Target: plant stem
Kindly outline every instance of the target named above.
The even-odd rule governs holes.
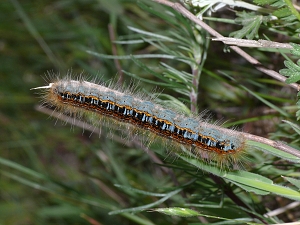
[[[115,35],[114,28],[112,24],[109,24],[108,27],[110,39],[112,47],[112,53],[115,57],[116,56],[118,55],[117,50],[116,44],[114,43],[115,39]],[[123,82],[124,79],[121,65],[118,58],[114,58],[114,62],[117,69],[119,78],[118,81],[118,85],[122,86]]]

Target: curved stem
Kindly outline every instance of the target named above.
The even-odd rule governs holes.
[[[113,55],[116,56],[118,55],[117,48],[115,42],[115,32],[114,28],[112,24],[109,24],[108,27],[110,39],[111,40],[112,50]],[[122,86],[123,84],[124,79],[123,74],[122,68],[118,58],[114,58],[114,62],[117,69],[119,78],[118,81],[118,85]]]

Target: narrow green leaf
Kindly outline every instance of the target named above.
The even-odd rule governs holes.
[[[87,50],[86,52],[89,54],[93,55],[100,58],[110,59],[114,59],[127,60],[132,58],[132,55],[119,56],[111,55],[102,54],[95,52]],[[161,54],[143,54],[141,55],[133,55],[133,57],[141,59],[142,58],[160,58],[171,59],[175,59],[176,57],[171,55]]]
[[[40,184],[29,180],[11,173],[5,172],[2,171],[1,174],[6,175],[4,176],[10,177],[10,178],[23,184],[38,190],[40,190],[50,193],[54,193],[53,190],[50,189]]]
[[[280,186],[269,182],[264,181],[266,180],[256,179],[252,179],[253,175],[251,173],[244,171],[242,174],[244,175],[238,174],[242,171],[238,171],[237,174],[229,173],[228,172],[224,178],[227,179],[246,185],[259,189],[272,192],[273,193],[278,195],[285,196],[285,197],[299,201],[300,199],[300,192],[298,192],[287,187]]]
[[[279,0],[254,0],[253,2],[258,5],[264,5],[268,4],[268,5],[272,4],[277,1]]]
[[[138,4],[141,9],[146,11],[154,15],[159,17],[164,21],[167,23],[173,24],[174,25],[178,25],[178,21],[175,19],[178,18],[178,13],[171,11],[174,12],[176,16],[174,17],[169,15],[169,13],[166,13],[166,12],[165,8],[158,6],[158,4],[152,3],[154,4],[153,6],[155,7],[152,7],[143,3],[142,1],[138,1]],[[148,4],[151,4],[151,1],[148,1]],[[158,8],[158,7],[160,7],[159,11]],[[170,10],[169,8],[168,10]]]
[[[288,124],[300,135],[300,126],[297,125],[289,121],[285,120],[282,121]]]
[[[44,175],[37,172],[21,165],[12,161],[5,159],[0,157],[0,164],[7,166],[11,168],[19,171],[25,174],[32,176],[36,178],[44,179],[45,177]]]
[[[175,40],[171,38],[166,36],[157,34],[155,33],[149,32],[136,28],[129,26],[128,25],[128,29],[129,29],[137,33],[152,37],[158,39],[160,39],[166,41],[172,42]]]
[[[251,173],[244,171],[233,171],[231,175],[231,181],[245,190],[249,192],[253,192],[259,195],[266,195],[270,193],[269,191],[262,190],[252,187],[254,186],[248,185],[243,184],[245,183],[239,182],[241,177],[246,177],[251,180],[255,180],[271,184],[273,183],[273,181],[267,178],[257,174]],[[234,175],[235,174],[237,175]]]
[[[164,197],[159,200],[149,204],[137,207],[124,209],[120,210],[117,210],[109,212],[109,215],[113,215],[122,213],[133,212],[137,212],[149,209],[150,208],[160,204],[164,202],[168,199],[180,192],[182,189],[180,188],[176,190],[169,193]]]
[[[241,184],[241,189],[245,186],[250,186],[254,192],[258,194],[262,191],[269,192],[292,199],[296,200],[300,200],[300,193],[287,187],[283,187],[275,184],[267,178],[260,175],[255,174],[245,171],[224,171],[218,168],[204,163],[194,158],[189,157],[181,155],[179,155],[180,158],[189,163],[199,168],[215,175],[226,179],[232,182]],[[250,188],[245,188],[247,192]],[[260,191],[256,191],[257,188]]]
[[[165,88],[169,87],[167,88],[175,87],[171,85],[173,84],[167,84],[162,82],[158,82],[147,79],[142,78],[138,76],[137,75],[126,71],[121,71],[124,73],[129,76],[141,81],[142,81],[152,84],[162,87],[167,87]]]
[[[284,116],[287,117],[289,116],[289,114],[283,110],[272,103],[261,97],[257,94],[246,87],[242,85],[239,85],[249,93],[261,101],[265,104],[277,111]]]
[[[161,213],[172,216],[187,217],[191,217],[200,216],[208,218],[218,219],[221,220],[226,220],[223,222],[217,224],[243,224],[251,221],[253,221],[248,218],[242,219],[244,218],[238,219],[230,219],[222,217],[207,215],[208,214],[203,214],[191,209],[178,207],[172,207],[168,208],[161,208],[151,209],[150,212],[152,212],[152,211]]]
[[[278,0],[271,4],[272,7],[279,8],[287,6],[286,5],[284,1],[285,0]]]
[[[258,195],[266,195],[271,193],[268,191],[258,189],[251,186],[245,185],[231,180],[232,183],[238,186],[244,190],[248,192],[250,192],[254,193]]]
[[[160,208],[150,210],[153,211],[161,213],[172,216],[187,217],[201,216],[202,215],[198,212],[194,210],[186,208],[172,207],[168,208]]]
[[[300,180],[288,177],[282,176],[285,180],[289,181],[291,184],[295,185],[298,189],[299,191],[300,189]]]
[[[150,196],[162,197],[166,196],[166,194],[156,193],[155,193],[144,191],[134,188],[123,185],[116,184],[113,186],[115,186],[121,189],[125,189],[136,193],[145,195]]]
[[[234,180],[228,179],[231,181],[238,183],[240,187],[247,191],[251,191],[256,193],[265,195],[268,191],[269,190],[265,190],[257,188],[254,186],[252,186],[247,183],[243,183],[239,182],[237,174],[237,172],[235,171],[226,171],[214,166],[209,165],[204,162],[197,160],[194,158],[188,157],[181,155],[182,156],[178,156],[187,162],[207,172],[223,178],[228,176],[228,174],[232,174],[232,177],[230,178],[233,178],[233,176],[237,176]],[[248,175],[250,174],[247,175],[252,178],[249,179],[255,179],[263,181],[264,179],[262,176],[255,174]],[[269,182],[271,181],[267,178],[264,178],[266,179],[265,182]]]

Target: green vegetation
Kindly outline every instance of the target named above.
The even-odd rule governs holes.
[[[299,220],[300,215],[295,202],[300,200],[299,159],[274,147],[250,140],[247,159],[242,170],[224,171],[186,154],[172,154],[169,146],[158,141],[147,147],[143,145],[145,137],[127,141],[122,131],[104,125],[95,129],[90,127],[80,128],[59,119],[53,114],[46,114],[36,110],[41,95],[29,89],[46,84],[47,70],[63,75],[71,72],[75,76],[83,72],[93,78],[103,81],[118,81],[120,77],[125,88],[133,81],[139,90],[153,96],[157,96],[162,104],[189,114],[197,114],[205,110],[211,111],[210,119],[226,121],[226,127],[235,125],[245,132],[270,139],[285,142],[297,151],[300,140],[300,102],[295,83],[300,81],[299,44],[299,9],[287,0],[255,0],[252,4],[237,0],[234,9],[220,8],[220,3],[213,4],[208,1],[184,1],[184,6],[225,37],[264,40],[259,47],[242,49],[262,64],[253,66],[233,49],[219,41],[212,41],[210,35],[202,28],[173,9],[153,1],[114,0],[62,1],[23,1],[11,0],[0,2],[0,29],[0,181],[0,224],[94,224],[248,224],[279,223]],[[262,72],[262,67],[281,74],[287,78],[286,83]],[[263,216],[268,212],[291,204],[295,206],[277,215]],[[269,42],[292,43],[286,48],[269,48]],[[232,39],[237,46],[240,40]],[[114,37],[109,34],[109,30],[115,33]]]

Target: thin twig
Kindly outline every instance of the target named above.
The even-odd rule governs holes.
[[[266,217],[271,217],[278,216],[280,214],[284,213],[289,210],[293,209],[299,206],[300,204],[300,202],[298,201],[294,201],[296,202],[293,202],[280,208],[278,208],[263,215]]]
[[[165,0],[151,0],[161,4],[166,5],[172,8],[180,13],[195,23],[200,26],[214,37],[221,38],[225,38],[222,35],[213,29],[189,11],[183,6],[179,3],[175,3]],[[256,69],[284,83],[287,78],[286,78],[275,71],[267,68],[263,66],[260,62],[238,47],[236,46],[231,46],[229,47],[256,67]],[[286,84],[300,92],[300,85],[296,84],[297,83],[294,83],[290,84]]]
[[[293,49],[293,48],[290,44],[286,43],[275,42],[266,40],[261,40],[261,39],[256,41],[254,40],[248,40],[244,39],[234,38],[222,37],[224,38],[212,38],[212,41],[222,41],[224,44],[237,46],[242,47],[246,47],[267,48],[271,48],[289,49]]]
[[[108,27],[110,39],[112,48],[112,52],[114,56],[118,56],[117,49],[115,42],[115,34],[113,26],[110,24],[109,23]],[[114,62],[117,69],[119,78],[117,83],[121,86],[123,83],[124,78],[123,75],[123,71],[120,63],[118,58],[114,58]]]

